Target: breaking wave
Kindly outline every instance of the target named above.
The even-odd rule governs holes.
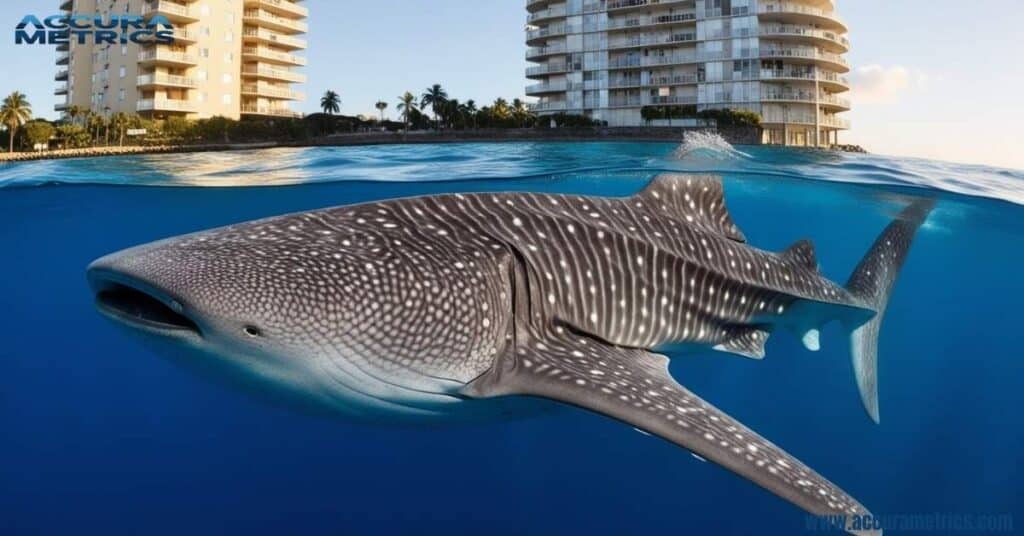
[[[738,150],[720,135],[712,131],[685,132],[682,143],[674,150],[673,157],[680,160],[716,160],[749,159],[751,155]]]

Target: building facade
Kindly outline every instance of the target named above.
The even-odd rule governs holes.
[[[849,49],[846,26],[836,14],[833,0],[527,0],[526,59],[532,63],[525,75],[536,82],[525,90],[539,101],[533,107],[538,114],[569,113],[584,114],[613,126],[674,125],[697,124],[695,119],[678,119],[704,109],[725,108],[752,110],[762,115],[764,143],[792,145],[825,145],[838,143],[838,132],[849,128],[849,122],[837,115],[850,109],[849,101],[840,95],[849,90],[849,66],[843,56]],[[665,116],[669,110],[676,119],[651,119]]]
[[[57,95],[66,97],[55,109],[64,113],[72,105],[105,115],[121,112],[159,119],[177,116],[193,119],[221,116],[238,119],[244,116],[302,117],[289,107],[291,102],[304,100],[304,95],[294,90],[292,85],[306,82],[306,77],[295,69],[306,65],[306,59],[295,53],[306,48],[306,42],[295,36],[306,33],[308,9],[289,0],[62,0],[60,7],[65,13],[104,16],[130,14],[148,18],[160,14],[174,25],[175,44],[71,44],[58,47]]]

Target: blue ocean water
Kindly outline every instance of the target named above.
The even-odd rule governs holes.
[[[802,511],[715,465],[701,462],[672,445],[600,416],[573,409],[534,419],[467,426],[383,428],[299,414],[259,402],[189,374],[145,349],[95,312],[84,278],[84,266],[100,255],[151,240],[260,217],[369,200],[442,192],[517,190],[628,196],[661,170],[716,172],[725,176],[728,206],[752,245],[777,251],[804,237],[815,242],[824,274],[843,282],[882,228],[910,197],[937,198],[937,208],[919,234],[890,303],[880,340],[880,426],[872,423],[861,408],[843,334],[834,325],[822,333],[822,351],[811,354],[788,332],[772,336],[763,362],[710,352],[673,358],[671,369],[678,381],[801,459],[882,516],[933,514],[956,516],[1005,515],[1023,527],[1024,374],[1020,304],[1024,296],[1024,172],[919,160],[758,147],[733,148],[712,139],[684,143],[518,143],[319,148],[32,162],[0,166],[0,295],[3,303],[0,360],[0,534],[277,534],[808,534]],[[947,529],[937,533],[975,534],[983,531]]]

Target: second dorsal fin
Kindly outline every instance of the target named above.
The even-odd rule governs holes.
[[[648,209],[667,216],[682,220],[691,225],[699,227],[706,231],[721,235],[737,242],[746,242],[745,237],[734,222],[725,204],[723,184],[720,177],[711,175],[697,175],[670,173],[657,175],[641,192],[631,198],[646,203]]]
[[[809,240],[800,240],[792,245],[780,254],[783,259],[792,261],[800,265],[813,270],[817,270],[818,266],[814,246]]]

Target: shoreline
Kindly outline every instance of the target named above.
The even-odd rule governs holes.
[[[686,132],[714,131],[733,145],[760,145],[760,130],[752,128],[722,129],[698,129],[682,127],[596,127],[592,128],[525,129],[489,129],[467,130],[395,132],[369,132],[337,134],[300,141],[274,141],[246,143],[111,146],[53,150],[34,152],[0,153],[0,164],[29,161],[133,155],[234,151],[276,148],[327,147],[405,144],[464,143],[491,143],[536,141],[541,142],[585,142],[608,141],[657,142],[681,142]]]

